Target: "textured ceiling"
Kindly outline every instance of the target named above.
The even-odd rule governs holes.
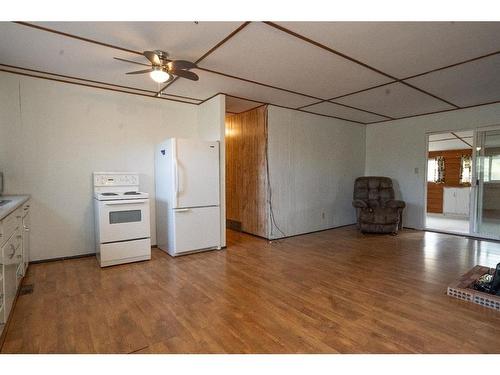
[[[236,113],[267,103],[365,124],[498,102],[500,95],[500,22],[247,22],[52,22],[22,23],[0,22],[0,70],[9,71],[156,97],[162,91],[161,99],[176,100],[197,104],[219,93],[227,94],[227,112]],[[147,64],[140,52],[153,49],[166,50],[173,59],[185,59],[197,62],[199,68],[194,70],[201,78],[197,83],[180,78],[165,87],[152,81],[147,74],[128,76],[124,72],[141,69],[139,65],[117,61],[113,56]]]

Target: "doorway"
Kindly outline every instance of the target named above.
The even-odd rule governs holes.
[[[500,127],[493,127],[464,131],[428,134],[427,164],[426,199],[425,219],[424,228],[446,233],[463,234],[492,239],[500,239]]]
[[[427,166],[427,195],[425,225],[427,229],[460,234],[470,234],[470,218],[473,153],[473,139],[474,135],[472,130],[466,131],[437,133],[428,135]]]

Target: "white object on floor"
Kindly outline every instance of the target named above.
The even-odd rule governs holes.
[[[96,244],[96,254],[101,267],[151,259],[150,222],[149,197],[148,193],[139,192],[139,178],[137,174],[117,172],[94,172],[94,197]]]
[[[157,240],[159,248],[174,256],[205,250],[221,249],[220,206],[219,141],[205,141],[189,139],[177,139],[173,138],[165,141],[156,148],[155,155],[156,205]]]

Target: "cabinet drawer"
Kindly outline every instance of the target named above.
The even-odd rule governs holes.
[[[18,228],[11,236],[7,242],[2,246],[0,257],[0,263],[5,265],[18,263],[21,258],[22,260],[22,248],[21,244],[22,238],[21,232]]]
[[[9,215],[0,222],[0,246],[2,246],[11,236],[14,231],[19,228],[21,221],[21,216],[22,210],[18,209]]]

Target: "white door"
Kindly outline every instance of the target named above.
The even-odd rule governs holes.
[[[149,199],[136,199],[134,200],[125,200],[103,201],[98,201],[99,238],[100,243],[104,243],[134,239],[150,238]]]
[[[219,207],[202,207],[204,208],[178,209],[174,210],[174,230],[175,242],[174,255],[179,253],[220,246],[220,212]]]
[[[186,139],[177,139],[176,148],[177,194],[177,204],[175,208],[214,206],[219,205],[219,142],[215,141],[211,142]]]

